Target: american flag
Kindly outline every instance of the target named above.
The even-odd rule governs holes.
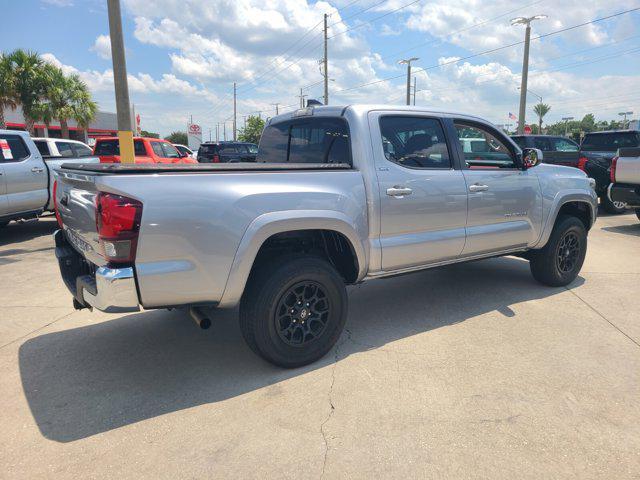
[[[513,113],[509,112],[509,119],[516,120],[517,120],[517,118]]]

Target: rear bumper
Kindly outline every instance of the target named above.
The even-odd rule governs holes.
[[[608,196],[611,201],[623,202],[632,207],[640,207],[640,185],[622,184],[611,184],[608,188],[607,192]]]
[[[88,262],[71,246],[62,230],[57,230],[54,235],[56,247],[55,252],[59,265],[61,274],[65,284],[80,307],[93,307],[105,312],[112,313],[131,312],[140,310],[133,267],[124,267],[112,268],[104,266],[98,267]]]

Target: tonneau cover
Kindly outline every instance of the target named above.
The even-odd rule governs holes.
[[[138,174],[161,173],[180,173],[213,172],[270,171],[313,170],[343,170],[352,169],[351,165],[344,163],[329,163],[325,164],[313,163],[252,163],[193,164],[124,164],[120,163],[110,164],[96,164],[68,163],[63,165],[61,169],[107,174]]]

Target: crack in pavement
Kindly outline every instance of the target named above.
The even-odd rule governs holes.
[[[74,310],[46,324],[31,331],[26,334],[19,337],[5,344],[0,346],[0,350],[15,343],[54,324],[59,321],[64,319],[76,312]]]
[[[572,289],[565,286],[564,288],[577,298],[594,312],[600,317],[608,323],[626,337],[637,346],[640,347],[640,343],[633,338],[610,320],[594,307],[587,302]]]

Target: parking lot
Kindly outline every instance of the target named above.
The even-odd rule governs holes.
[[[497,258],[372,282],[351,288],[347,329],[330,356],[303,369],[281,370],[254,356],[242,340],[235,311],[218,311],[211,330],[200,331],[184,312],[163,310],[121,315],[75,310],[58,273],[51,234],[55,228],[53,216],[35,223],[9,225],[0,238],[2,321],[0,325],[0,407],[2,414],[0,469],[3,478],[373,478],[636,478],[640,469],[640,336],[640,223],[632,212],[619,216],[601,216],[590,234],[588,256],[579,278],[569,289],[544,287],[532,280],[527,262],[515,257]]]

